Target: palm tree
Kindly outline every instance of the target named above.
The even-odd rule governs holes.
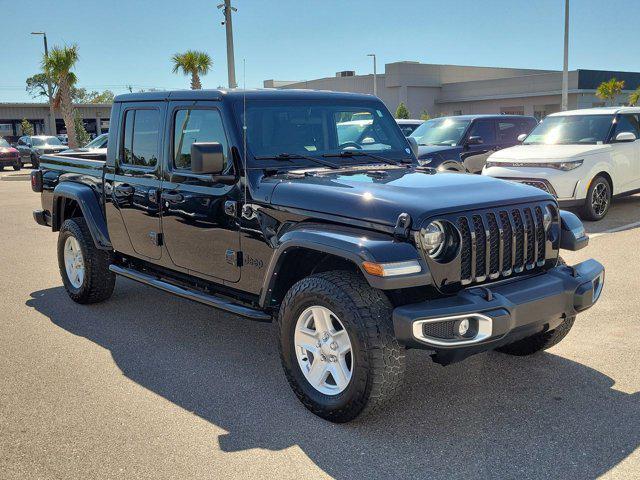
[[[610,101],[613,106],[615,102],[616,97],[620,94],[624,87],[625,83],[624,81],[619,81],[614,77],[609,80],[610,81],[603,82],[599,85],[596,91],[596,96],[601,99],[606,101]]]
[[[67,132],[68,136],[69,148],[76,148],[78,147],[74,122],[74,112],[72,104],[72,88],[77,80],[76,75],[71,71],[78,60],[78,52],[77,45],[73,45],[68,47],[54,47],[43,59],[42,66],[45,73],[50,76],[58,86],[54,102],[55,108],[60,108]]]
[[[189,50],[181,54],[177,53],[172,57],[173,65],[173,74],[182,71],[184,75],[191,75],[191,89],[195,90],[203,88],[200,81],[200,75],[206,75],[209,71],[212,65],[212,61],[207,53],[191,50]]]
[[[629,105],[632,106],[636,106],[640,100],[640,86],[638,86],[635,91],[630,94],[628,98]]]

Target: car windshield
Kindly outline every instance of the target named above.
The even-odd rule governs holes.
[[[47,137],[32,137],[32,146],[54,145],[62,145],[60,141],[57,137],[49,136]]]
[[[615,116],[608,114],[606,115],[573,115],[551,116],[544,119],[529,135],[522,144],[528,145],[535,144],[600,144],[606,141]]]
[[[438,118],[429,120],[418,127],[410,136],[416,139],[418,145],[455,145],[460,143],[465,132],[471,121],[467,119],[449,118]]]
[[[101,134],[93,140],[87,144],[86,144],[84,148],[93,149],[102,148],[106,148],[107,146],[108,134]]]
[[[1,138],[0,139],[0,147],[2,147],[7,148],[5,147],[10,147],[10,145],[5,139]]]
[[[391,115],[377,102],[365,104],[348,101],[341,102],[328,98],[320,100],[253,100],[247,103],[245,108],[240,101],[236,107],[241,123],[243,119],[243,109],[246,108],[247,144],[253,155],[260,160],[266,160],[286,154],[290,157],[297,156],[316,157],[329,156],[333,157],[340,156],[346,152],[343,158],[332,158],[331,163],[360,163],[371,154],[381,155],[387,158],[399,160],[411,159],[410,149]],[[298,159],[302,163],[307,163],[302,159]],[[349,151],[355,155],[348,156]]]

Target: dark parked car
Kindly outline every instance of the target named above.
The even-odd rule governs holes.
[[[0,171],[4,169],[5,166],[11,166],[15,170],[20,170],[22,166],[18,150],[14,148],[4,139],[0,137]]]
[[[40,155],[58,153],[69,148],[62,144],[58,137],[54,136],[23,136],[18,139],[17,148],[20,153],[21,161],[23,165],[28,163],[32,165],[33,168],[38,168]]]
[[[424,120],[416,119],[396,119],[396,123],[397,122],[403,134],[407,137],[411,135],[417,128],[425,122]]]
[[[419,165],[410,144],[383,103],[371,95],[291,90],[273,91],[218,91],[196,90],[121,95],[114,100],[106,163],[78,155],[43,155],[40,169],[31,172],[32,189],[41,193],[42,208],[34,212],[34,220],[59,232],[57,252],[62,281],[70,298],[81,305],[105,301],[112,295],[118,275],[201,303],[259,321],[275,321],[281,362],[288,382],[305,407],[327,420],[346,423],[362,413],[379,412],[386,401],[402,391],[406,348],[430,349],[436,362],[445,365],[489,349],[524,356],[551,347],[566,337],[577,315],[598,301],[604,282],[604,268],[593,259],[568,267],[559,259],[560,249],[578,250],[589,240],[577,216],[560,210],[553,196],[537,188],[487,177],[444,173]],[[339,131],[346,122],[370,121],[365,138],[357,134],[340,140]],[[118,321],[104,309],[94,310],[96,321]],[[345,120],[366,112],[371,119]],[[234,347],[251,353],[252,345],[240,344]]]
[[[415,130],[411,135],[419,145],[418,159],[421,164],[441,170],[476,173],[481,173],[487,158],[495,151],[518,144],[518,137],[522,134],[527,134],[538,124],[534,117],[511,115],[460,115],[462,116],[442,117],[428,120]]]

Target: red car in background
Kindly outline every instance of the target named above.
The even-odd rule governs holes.
[[[0,138],[0,171],[3,170],[5,166],[12,166],[14,170],[20,170],[22,166],[20,158],[19,151],[11,146],[4,138]]]

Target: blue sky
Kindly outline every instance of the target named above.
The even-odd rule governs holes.
[[[233,0],[239,11],[234,17],[237,75],[239,83],[243,84],[242,61],[246,60],[246,87],[260,87],[264,79],[302,80],[330,76],[340,70],[353,69],[362,74],[371,72],[371,59],[364,55],[376,52],[381,71],[384,63],[403,60],[437,63],[560,69],[562,65],[563,0],[279,0]],[[223,0],[31,0],[27,9],[22,2],[1,0],[2,21],[0,59],[0,101],[26,101],[30,99],[24,90],[24,79],[38,71],[42,48],[42,38],[29,35],[32,30],[47,30],[50,45],[75,43],[79,44],[80,60],[76,70],[80,86],[93,90],[111,89],[120,94],[130,83],[136,88],[189,88],[189,79],[171,73],[170,55],[188,49],[208,51],[214,62],[213,71],[202,80],[207,89],[226,84],[226,54],[222,16],[215,6]],[[638,0],[618,0],[611,9],[601,0],[572,0],[570,69],[584,68],[640,71],[637,22]]]

